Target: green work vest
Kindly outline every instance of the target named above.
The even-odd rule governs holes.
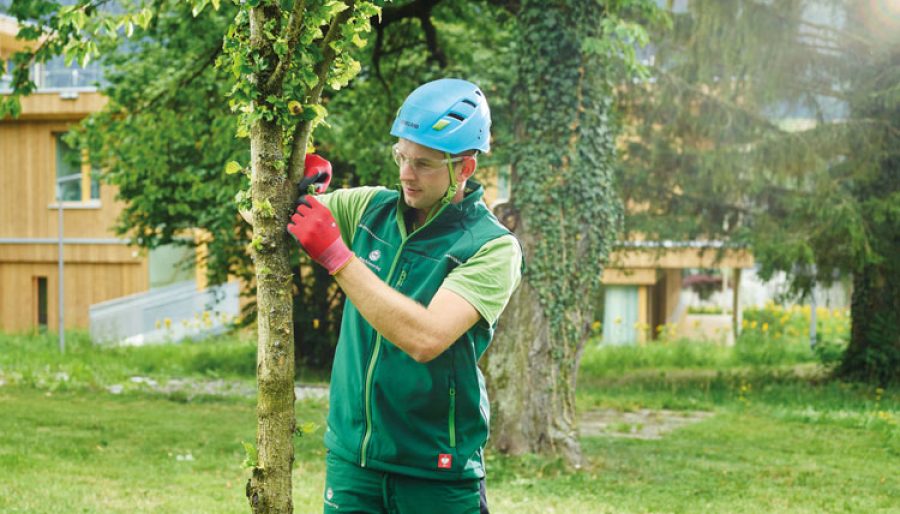
[[[375,331],[348,299],[346,303],[331,377],[330,408],[325,438],[326,446],[339,457],[365,467],[417,477],[450,480],[484,477],[483,448],[488,436],[489,406],[483,377],[476,364],[490,343],[494,328],[482,319],[438,357],[428,363],[419,363]],[[451,271],[468,260],[487,242],[510,233],[497,220],[482,201],[483,187],[471,181],[462,202],[446,205],[422,227],[407,235],[403,217],[404,207],[398,191],[385,190],[376,194],[368,204],[355,231],[351,246],[353,251],[382,281],[426,307]]]

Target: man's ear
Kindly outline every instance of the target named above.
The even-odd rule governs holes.
[[[461,179],[460,181],[465,181],[469,179],[474,173],[477,167],[477,160],[473,157],[468,157],[462,160],[460,173]]]

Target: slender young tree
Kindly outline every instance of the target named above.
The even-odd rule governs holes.
[[[250,244],[257,286],[258,326],[257,381],[259,387],[257,445],[250,458],[252,473],[245,492],[253,512],[292,513],[291,473],[294,459],[293,440],[296,429],[294,406],[294,351],[292,318],[290,253],[295,248],[284,229],[297,197],[297,187],[303,176],[307,147],[313,130],[327,115],[321,99],[326,86],[340,90],[359,70],[359,64],[347,50],[364,44],[362,37],[370,28],[370,19],[378,14],[380,2],[362,1],[311,0],[277,1],[250,0],[238,3],[236,15],[224,38],[223,55],[217,62],[231,71],[234,79],[229,104],[238,117],[237,136],[250,139],[249,190],[242,198],[252,214],[253,238]],[[18,97],[35,89],[28,75],[29,64],[60,54],[83,63],[114,46],[119,35],[131,36],[136,26],[146,30],[157,14],[152,5],[126,5],[124,10],[104,11],[104,0],[82,1],[63,7],[54,2],[39,0],[13,5],[12,12],[23,23],[22,36],[35,41],[36,48],[14,55],[13,94],[4,99],[0,115],[18,113]],[[219,0],[192,1],[194,17],[208,6],[219,9]],[[229,163],[225,171],[242,171],[241,163]]]

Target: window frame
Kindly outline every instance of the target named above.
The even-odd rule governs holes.
[[[102,186],[90,161],[87,149],[81,149],[80,173],[59,177],[60,143],[61,139],[69,131],[51,131],[53,163],[53,198],[48,208],[54,209],[58,207],[80,209],[96,209],[101,207]],[[79,181],[80,200],[60,200],[60,182],[72,182]],[[97,181],[98,198],[92,198],[94,180]],[[74,152],[78,149],[69,148]]]

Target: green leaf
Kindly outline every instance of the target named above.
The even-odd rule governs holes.
[[[196,3],[195,3],[192,9],[192,16],[196,18],[205,8],[209,0],[202,0]]]
[[[242,441],[242,445],[245,452],[245,457],[242,463],[242,467],[249,468],[255,468],[258,464],[258,453],[257,449],[254,444]]]
[[[314,434],[321,426],[313,422],[306,422],[297,426],[295,431],[295,435],[299,438],[309,434]]]
[[[270,203],[269,199],[266,199],[262,201],[254,201],[253,204],[256,211],[260,213],[263,217],[270,218],[274,217],[274,209]]]
[[[137,15],[136,20],[137,24],[142,28],[146,30],[152,20],[153,13],[150,8],[145,8],[140,11]]]
[[[235,161],[231,161],[226,164],[225,169],[225,173],[229,175],[236,174],[242,171],[242,166]]]
[[[331,0],[326,5],[326,15],[329,19],[339,13],[349,8],[343,1]]]

